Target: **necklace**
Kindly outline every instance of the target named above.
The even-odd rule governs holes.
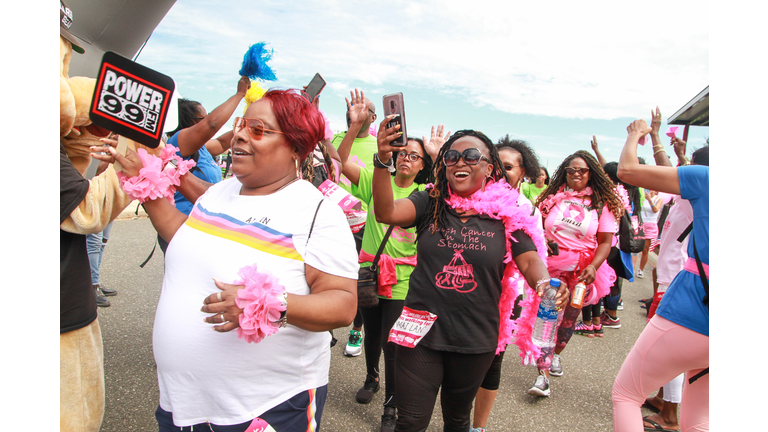
[[[279,192],[280,191],[286,188],[286,187],[299,180],[299,178],[297,177],[282,186],[274,192],[273,193]]]

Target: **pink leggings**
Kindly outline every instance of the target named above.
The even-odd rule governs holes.
[[[686,372],[686,376],[681,405],[680,431],[709,431],[709,374],[704,375],[691,385],[687,380],[709,366],[709,337],[676,324],[657,315],[652,318],[628,355],[621,368],[614,383],[612,394],[614,432],[640,432],[644,430],[641,411],[641,405],[651,393],[674,378],[682,372]]]

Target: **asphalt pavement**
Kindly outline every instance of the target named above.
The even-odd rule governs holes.
[[[137,216],[135,202],[114,223],[110,240],[104,254],[100,277],[103,284],[118,291],[118,296],[109,297],[112,306],[98,309],[104,345],[106,396],[106,410],[101,430],[106,432],[129,431],[157,431],[157,425],[154,414],[159,398],[156,371],[152,350],[152,328],[163,279],[163,255],[158,246],[145,268],[139,268],[155,246],[156,232],[142,210]],[[503,362],[500,389],[488,422],[488,431],[552,432],[557,431],[580,432],[612,431],[611,387],[627,354],[646,324],[645,310],[640,308],[638,299],[652,296],[651,264],[646,267],[645,278],[632,283],[624,282],[623,295],[625,310],[618,312],[622,323],[621,329],[606,329],[604,338],[589,338],[575,334],[562,355],[564,376],[551,378],[552,395],[546,399],[527,395],[536,377],[535,367],[521,365],[516,345],[510,346]],[[366,405],[358,404],[354,396],[365,380],[365,362],[363,357],[344,357],[343,352],[350,327],[334,330],[339,342],[332,350],[328,397],[321,423],[321,431],[379,432],[384,399],[383,390],[376,393],[372,402]],[[442,431],[442,416],[438,399],[428,431]],[[652,413],[644,409],[644,416]]]

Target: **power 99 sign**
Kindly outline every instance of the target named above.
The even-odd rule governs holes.
[[[172,94],[175,86],[171,78],[112,52],[106,52],[103,57],[91,106],[90,115],[92,123],[152,148],[159,145]]]

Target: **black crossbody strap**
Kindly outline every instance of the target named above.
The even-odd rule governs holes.
[[[709,367],[706,368],[694,376],[689,379],[689,385],[708,373],[709,373]]]
[[[698,254],[695,242],[695,235],[693,238],[694,253],[697,266],[699,273],[705,292],[705,296],[703,300],[702,300],[704,304],[708,306],[708,279],[704,271],[703,266]]]
[[[682,243],[683,241],[689,234],[692,231],[693,227],[693,222],[691,222],[689,226],[681,233],[677,240],[677,241]]]
[[[395,226],[394,225],[390,225],[390,226],[382,240],[382,242],[372,262],[371,266],[374,271],[378,263],[380,257],[387,242],[389,237]]]
[[[314,226],[319,209],[324,200],[325,199],[321,199],[316,209],[311,225],[305,245],[308,244],[309,239],[311,236]]]

